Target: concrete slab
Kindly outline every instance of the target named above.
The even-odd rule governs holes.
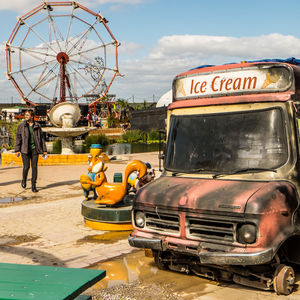
[[[37,183],[38,193],[32,193],[30,186],[30,172],[27,184],[28,188],[24,189],[20,185],[22,166],[0,166],[0,199],[7,198],[22,197],[22,201],[7,203],[0,203],[0,246],[1,262],[27,264],[53,265],[67,267],[87,267],[101,261],[134,251],[129,245],[123,231],[118,238],[118,233],[111,237],[100,239],[106,232],[91,229],[85,226],[81,214],[81,203],[84,197],[79,181],[80,175],[87,173],[87,164],[80,165],[39,166]],[[109,181],[113,182],[113,173],[118,172],[123,172],[127,163],[131,160],[136,159],[151,163],[152,167],[158,170],[158,163],[157,152],[144,153],[124,155],[124,161],[114,161],[107,164],[108,168],[106,172]],[[101,237],[95,241],[91,239],[95,236]]]

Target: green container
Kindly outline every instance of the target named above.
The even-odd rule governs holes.
[[[114,182],[120,182],[121,184],[122,180],[122,173],[114,173]]]

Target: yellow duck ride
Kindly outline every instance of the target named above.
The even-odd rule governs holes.
[[[134,160],[127,164],[125,168],[124,174],[122,182],[118,182],[108,183],[105,173],[107,168],[104,161],[104,153],[101,152],[101,145],[97,144],[92,144],[90,150],[89,165],[88,170],[88,174],[84,174],[80,176],[80,182],[84,192],[85,199],[82,203],[82,208],[81,212],[84,217],[86,225],[94,229],[103,230],[132,230],[131,219],[131,212],[133,196],[129,190],[132,186],[129,181],[129,176],[134,174],[137,179],[147,178],[147,165],[143,162],[139,160]],[[88,196],[90,191],[94,191],[94,201],[89,200]]]
[[[132,172],[137,172],[139,179],[146,175],[147,169],[145,163],[139,160],[134,160],[126,165],[124,176],[124,181],[120,183],[108,183],[105,173],[106,167],[103,161],[99,158],[94,159],[94,164],[91,168],[92,173],[96,173],[95,180],[89,179],[85,176],[81,176],[81,185],[87,187],[88,185],[95,186],[95,191],[98,196],[94,203],[97,204],[114,205],[121,201],[127,193],[128,187],[128,183],[127,183],[129,176]]]

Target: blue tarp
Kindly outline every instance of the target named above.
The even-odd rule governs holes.
[[[289,57],[291,58],[283,59],[264,59],[260,60],[248,61],[246,61],[250,63],[257,62],[280,62],[287,63],[295,65],[300,65],[300,59],[297,59],[293,57]],[[203,65],[192,69],[191,70],[202,68],[208,67],[212,67],[216,65]],[[233,64],[237,64],[235,63],[227,63],[223,65]]]

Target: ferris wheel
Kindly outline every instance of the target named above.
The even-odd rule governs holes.
[[[107,93],[116,76],[120,75],[118,67],[118,48],[119,44],[107,25],[107,20],[99,13],[94,12],[74,1],[58,2],[43,1],[43,3],[19,18],[6,44],[6,53],[7,75],[25,102],[35,106],[42,102],[49,101],[53,105],[66,101],[77,102],[81,99],[86,99],[91,95],[96,95],[91,105],[101,100]]]

